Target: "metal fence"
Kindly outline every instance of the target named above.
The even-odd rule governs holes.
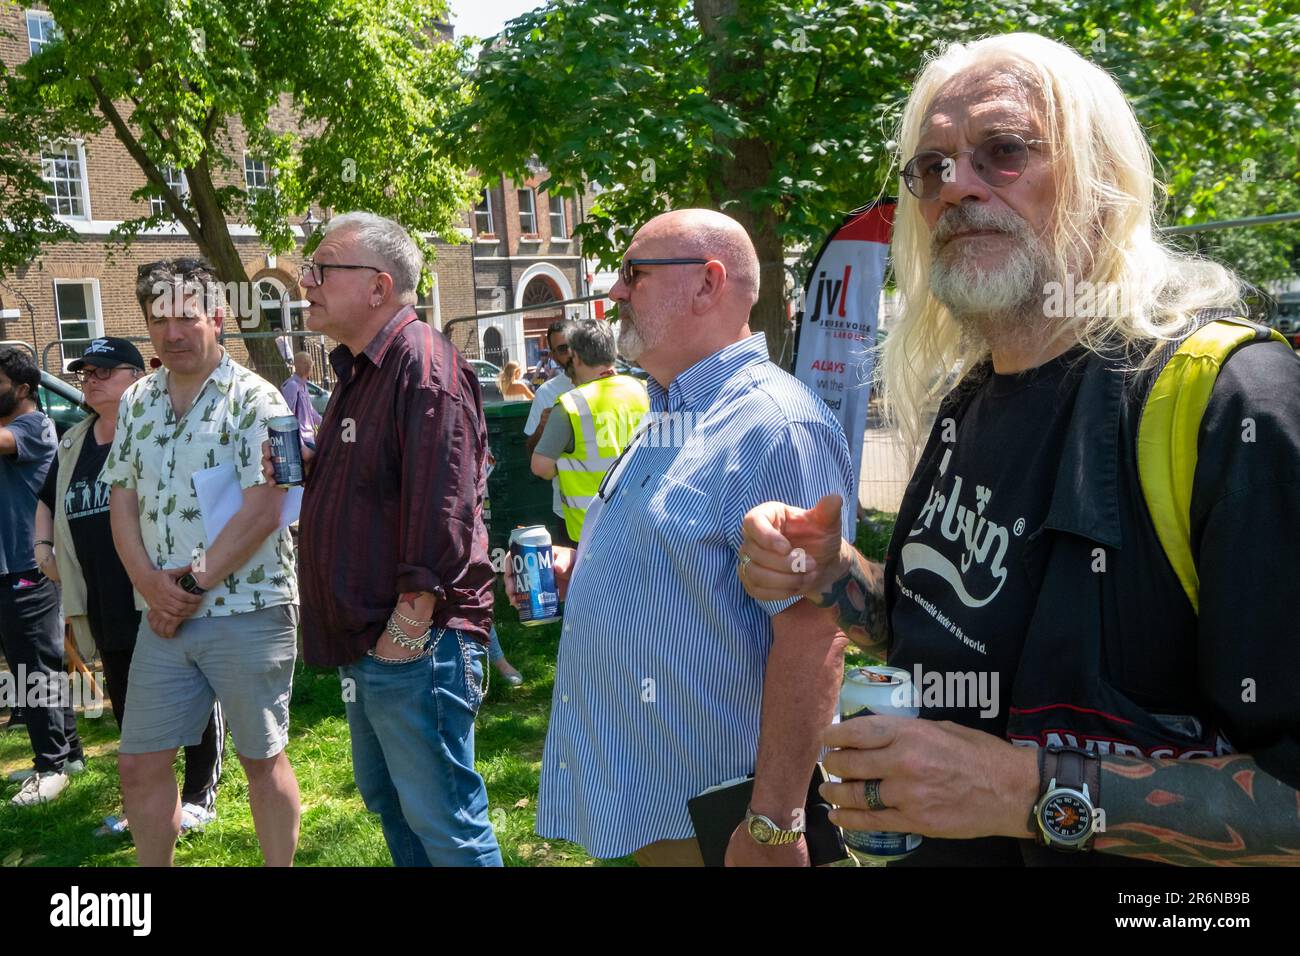
[[[570,313],[570,307],[607,299],[609,295],[601,293],[586,296],[545,302],[530,306],[477,314],[459,316],[444,322],[442,330],[465,358],[488,361],[497,366],[504,365],[505,355],[491,355],[483,345],[478,323],[482,321],[515,316],[525,317],[549,317],[557,307],[563,309],[567,317]],[[512,352],[507,357],[526,366],[525,355]],[[513,343],[503,343],[503,350]],[[522,349],[522,342],[516,346]]]

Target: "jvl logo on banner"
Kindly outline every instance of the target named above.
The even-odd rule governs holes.
[[[804,309],[797,318],[794,372],[797,378],[813,389],[839,418],[847,437],[855,471],[855,488],[859,481],[872,371],[871,349],[876,339],[880,299],[896,202],[890,198],[853,211],[827,239],[814,262],[805,290]]]

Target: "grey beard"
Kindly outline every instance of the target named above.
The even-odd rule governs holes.
[[[635,362],[644,350],[645,343],[634,324],[625,316],[619,320],[616,336],[616,346],[619,353],[630,362]]]
[[[939,255],[932,259],[929,285],[932,293],[949,311],[962,329],[963,342],[975,340],[990,348],[1027,348],[1040,344],[1048,325],[1043,309],[1044,288],[1053,270],[1041,251],[1018,244],[1001,268],[990,272],[979,272],[969,269],[962,260],[947,265]]]

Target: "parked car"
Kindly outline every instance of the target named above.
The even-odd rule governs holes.
[[[323,416],[331,395],[330,391],[312,382],[308,381],[307,385],[311,403],[314,409]]]
[[[73,425],[86,417],[90,410],[85,403],[83,393],[77,388],[42,370],[38,394],[41,407],[55,424],[56,432],[60,437]]]
[[[630,363],[621,357],[618,357],[615,363],[615,369],[618,374],[627,375],[638,379],[644,382],[649,380],[650,374],[640,367]]]
[[[498,382],[498,377],[501,372],[501,368],[493,363],[480,359],[467,360],[474,370],[479,382],[482,395],[484,401],[502,401],[503,397]]]
[[[1277,300],[1277,308],[1276,315],[1273,321],[1273,326],[1287,338],[1293,348],[1300,349],[1300,292],[1288,292],[1280,295]]]

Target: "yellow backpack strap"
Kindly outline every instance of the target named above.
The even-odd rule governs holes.
[[[1161,545],[1195,611],[1199,614],[1199,578],[1191,548],[1190,515],[1193,484],[1197,462],[1200,424],[1222,365],[1236,349],[1248,343],[1276,339],[1285,343],[1285,338],[1275,330],[1234,319],[1219,318],[1205,324],[1181,343],[1160,371],[1146,399],[1139,426],[1137,445],[1138,470],[1144,497]]]

